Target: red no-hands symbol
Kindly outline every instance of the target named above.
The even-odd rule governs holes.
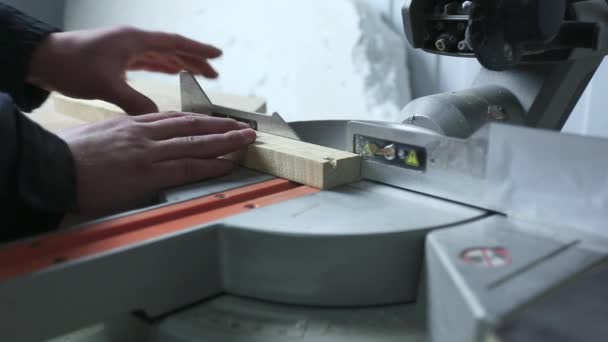
[[[466,262],[466,263],[473,264],[486,268],[497,268],[509,266],[512,262],[511,256],[508,250],[503,247],[474,247],[463,250],[460,254],[460,258]]]

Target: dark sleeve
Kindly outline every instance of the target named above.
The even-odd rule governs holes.
[[[76,178],[73,157],[66,143],[56,136],[46,131],[17,110],[15,108],[10,97],[0,93],[0,194],[2,224],[0,224],[0,243],[9,241],[49,231],[57,227],[67,211],[73,207],[76,201]]]
[[[76,178],[73,158],[68,146],[64,141],[43,129],[20,112],[15,105],[28,111],[40,105],[48,95],[46,91],[30,85],[26,81],[33,52],[37,46],[53,29],[28,17],[8,6],[0,4],[0,218],[0,243],[14,240],[49,231],[57,227],[65,214],[76,202]]]
[[[0,91],[9,94],[20,109],[29,112],[41,105],[47,98],[49,92],[27,83],[26,80],[29,73],[30,62],[35,49],[49,34],[58,30],[26,15],[7,5],[0,3]]]

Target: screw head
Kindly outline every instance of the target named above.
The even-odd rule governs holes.
[[[467,43],[464,41],[460,41],[458,44],[458,49],[461,51],[465,51],[469,49]]]
[[[444,51],[447,49],[446,41],[443,37],[442,39],[438,39],[435,43],[435,47],[438,48],[436,49],[443,52]]]

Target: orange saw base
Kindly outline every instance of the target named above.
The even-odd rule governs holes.
[[[284,201],[318,192],[318,189],[301,185],[282,179],[269,181],[154,209],[90,225],[82,228],[60,232],[23,243],[18,243],[0,251],[0,281],[2,281],[40,271],[64,262],[100,254],[139,243],[251,210],[267,206]]]

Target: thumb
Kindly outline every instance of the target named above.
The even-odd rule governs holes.
[[[106,95],[102,100],[112,103],[124,110],[128,115],[135,115],[153,113],[158,112],[158,109],[156,105],[151,99],[134,89],[125,82],[120,81],[110,86],[111,92]]]

